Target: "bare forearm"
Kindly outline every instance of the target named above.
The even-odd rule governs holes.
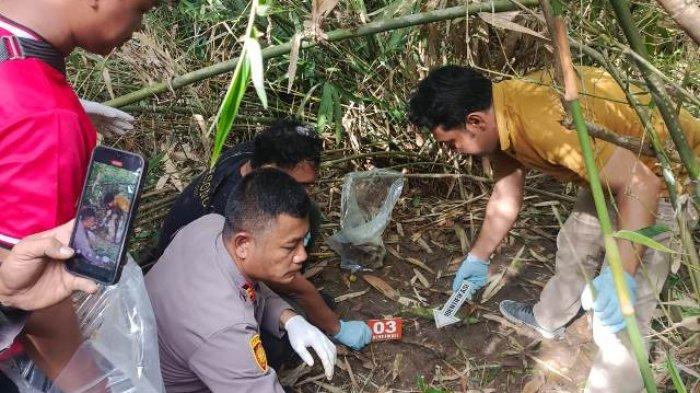
[[[27,322],[22,342],[29,355],[46,374],[50,378],[54,380],[72,357],[83,341],[76,316],[73,309],[71,299],[67,299],[58,304],[32,313]]]
[[[618,215],[618,229],[634,231],[650,226],[654,223],[654,216],[658,206],[658,199],[659,187],[656,186],[656,182],[652,181],[651,184],[644,184],[637,187],[633,186],[625,192],[618,192],[616,196],[616,200],[619,212]],[[618,239],[621,260],[626,271],[632,275],[635,274],[644,252],[644,246],[624,240]]]
[[[601,182],[611,190],[615,196],[618,210],[618,229],[635,231],[648,226],[654,222],[654,218],[658,205],[659,194],[662,186],[661,180],[631,152],[625,149],[617,148],[609,158],[606,164],[600,172]],[[640,262],[644,250],[642,246],[618,239],[621,260],[624,268],[629,274],[634,275]]]
[[[340,324],[338,316],[333,312],[323,299],[314,285],[301,275],[297,275],[293,281],[287,285],[283,285],[267,284],[274,290],[286,294],[299,304],[306,314],[307,319],[313,324],[328,334],[333,335],[337,334],[340,328]]]
[[[522,204],[524,181],[524,174],[521,169],[498,181],[495,186],[492,194],[487,204],[486,213],[482,227],[477,239],[470,253],[481,260],[487,260],[495,250],[505,237],[515,222],[520,211]]]

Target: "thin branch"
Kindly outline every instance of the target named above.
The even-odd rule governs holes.
[[[651,143],[644,143],[638,138],[627,136],[617,134],[599,125],[587,121],[586,123],[590,135],[595,138],[606,141],[636,153],[638,152],[646,156],[653,157],[657,157],[657,156]],[[681,163],[680,159],[674,150],[669,156],[669,158],[672,162]],[[570,129],[573,129],[573,123],[571,119],[567,118],[562,123],[563,126]]]

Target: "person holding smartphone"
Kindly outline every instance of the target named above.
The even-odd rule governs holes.
[[[29,312],[52,306],[66,299],[75,291],[94,293],[98,286],[91,280],[73,275],[64,268],[64,261],[72,257],[75,251],[66,246],[73,224],[73,220],[61,226],[29,237],[19,242],[8,252],[4,252],[0,257],[0,358],[10,346],[23,327]]]
[[[77,47],[93,53],[105,55],[128,40],[133,32],[140,27],[143,15],[155,5],[155,0],[38,0],[32,1],[6,0],[0,2],[0,124],[0,207],[0,245],[9,248],[23,237],[46,230],[75,217],[76,203],[79,198],[91,152],[96,144],[96,129],[65,75],[65,58]],[[83,341],[70,299],[33,313],[28,319],[23,342],[27,352],[49,378],[55,378]],[[115,116],[113,111],[103,111],[101,118]]]
[[[291,346],[304,362],[311,366],[315,360],[306,348],[311,346],[322,363],[328,380],[332,379],[336,357],[336,347],[323,332],[295,313],[290,305],[268,288],[265,283],[289,284],[298,275],[307,256],[304,246],[304,239],[308,231],[311,202],[303,187],[287,174],[274,168],[262,168],[245,176],[230,195],[225,215],[208,214],[190,223],[178,232],[160,259],[146,276],[146,285],[156,318],[163,379],[167,392],[238,392],[283,393],[275,371],[271,366],[261,336],[265,332],[279,338],[287,336]]]

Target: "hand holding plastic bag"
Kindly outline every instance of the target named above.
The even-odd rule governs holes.
[[[54,381],[48,380],[33,362],[26,357],[14,358],[0,365],[0,369],[17,384],[21,393],[49,392],[54,393],[95,393],[99,392],[122,393],[156,393],[165,392],[160,370],[159,355],[155,318],[145,287],[142,272],[130,256],[118,284],[103,288],[94,295],[81,294],[74,297],[74,305],[83,335],[86,340]]]

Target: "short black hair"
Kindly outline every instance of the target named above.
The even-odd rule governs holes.
[[[322,141],[316,133],[315,129],[311,126],[294,119],[277,120],[277,122],[256,136],[254,140],[254,152],[251,162],[252,168],[259,168],[265,165],[273,164],[278,167],[289,169],[306,160],[318,168],[321,159]]]
[[[255,232],[268,227],[278,216],[285,214],[297,218],[308,218],[311,207],[311,202],[304,187],[286,173],[274,168],[262,168],[253,171],[240,181],[229,197],[224,214],[226,220],[223,233],[225,237],[240,231]]]
[[[80,212],[80,216],[81,220],[86,219],[91,217],[96,218],[97,216],[95,208],[91,206],[86,206],[82,208]]]
[[[409,121],[419,127],[424,127],[431,130],[439,126],[448,129],[460,126],[464,126],[467,115],[473,112],[485,110],[491,106],[492,100],[492,82],[479,73],[470,68],[453,65],[447,65],[431,71],[427,77],[420,82],[410,97],[408,116]]]

